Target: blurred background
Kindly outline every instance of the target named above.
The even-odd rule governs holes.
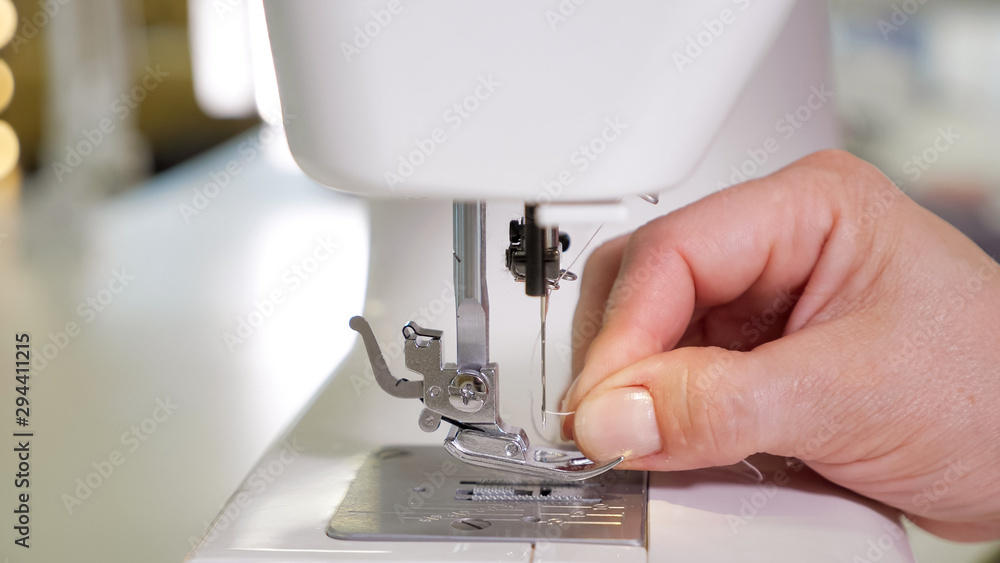
[[[40,401],[32,409],[34,492],[31,558],[11,550],[5,538],[0,555],[12,561],[102,560],[107,561],[180,561],[203,534],[250,467],[316,391],[352,341],[346,327],[330,326],[331,313],[360,310],[364,287],[344,286],[344,272],[366,272],[367,249],[363,243],[343,249],[307,277],[276,313],[261,300],[333,230],[341,239],[364,238],[368,222],[362,203],[317,185],[298,172],[286,148],[258,0],[0,0],[0,135],[0,321],[5,335],[30,331],[38,357],[30,393]],[[958,227],[996,258],[1000,250],[1000,3],[968,0],[831,0],[835,98],[846,148],[877,165],[914,198]],[[998,544],[958,545],[910,530],[920,561],[998,562]],[[0,491],[5,515],[14,490],[6,479]],[[5,367],[13,343],[0,343]],[[326,287],[344,287],[335,297]]]
[[[835,0],[829,3],[832,19],[835,76],[839,97],[838,106],[846,148],[879,167],[913,198],[962,229],[994,257],[1000,255],[996,231],[1000,228],[1000,161],[994,155],[1000,154],[1000,136],[996,125],[1000,124],[1000,4],[989,1],[936,2],[932,0],[872,1]],[[942,131],[954,132],[953,144],[939,155],[927,154],[934,162],[924,163],[924,153]]]

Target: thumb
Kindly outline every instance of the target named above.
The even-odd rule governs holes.
[[[754,453],[767,452],[782,455],[799,455],[802,447],[828,418],[807,406],[813,402],[798,392],[803,389],[810,393],[819,386],[804,384],[802,377],[815,377],[815,369],[795,365],[795,358],[781,352],[792,343],[784,342],[791,336],[763,345],[750,352],[738,352],[712,347],[687,347],[654,355],[608,377],[592,388],[579,402],[572,424],[572,435],[580,449],[592,459],[605,460],[625,456],[624,466],[633,469],[672,471],[733,464]],[[800,362],[815,365],[814,358],[800,357]],[[764,367],[780,366],[782,374]],[[824,442],[832,436],[827,431]]]

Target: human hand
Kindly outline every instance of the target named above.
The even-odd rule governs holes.
[[[732,464],[758,451],[799,458],[831,481],[905,511],[919,526],[947,538],[969,541],[1000,537],[1000,266],[954,228],[910,200],[873,166],[840,151],[825,151],[806,158],[768,177],[730,188],[656,220],[597,249],[587,263],[574,323],[574,373],[579,373],[562,407],[577,414],[566,419],[563,429],[592,460],[626,456],[622,467],[647,470],[679,470]]]

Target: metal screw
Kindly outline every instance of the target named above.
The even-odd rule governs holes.
[[[488,393],[487,380],[478,373],[459,373],[450,383],[448,388],[449,400],[452,406],[461,411],[470,413],[477,412],[483,408]]]
[[[438,386],[432,386],[428,391],[430,397],[437,397],[442,393],[442,389]]]
[[[505,453],[509,456],[514,456],[520,453],[520,448],[518,444],[514,443],[508,443],[505,448]]]
[[[468,405],[470,401],[475,399],[476,393],[472,383],[467,383],[459,390],[459,395],[464,405]]]

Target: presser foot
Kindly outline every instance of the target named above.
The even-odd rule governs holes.
[[[446,450],[458,459],[474,465],[563,481],[576,481],[600,475],[618,465],[624,458],[597,464],[577,450],[532,446],[523,429],[503,423],[499,414],[498,384],[498,366],[494,362],[475,370],[459,370],[455,364],[443,364],[440,331],[425,329],[411,322],[404,327],[404,357],[407,368],[423,376],[423,381],[399,380],[391,374],[370,325],[363,317],[355,316],[350,321],[350,327],[361,335],[377,382],[386,393],[399,398],[419,398],[425,406],[418,419],[419,428],[428,432],[436,431],[442,419],[455,426],[444,442]]]
[[[597,476],[613,468],[624,459],[620,458],[604,464],[595,463],[580,452],[573,449],[542,448],[529,445],[527,440],[509,435],[493,435],[473,430],[460,429],[455,427],[444,443],[445,449],[455,457],[467,463],[493,469],[510,471],[539,477],[569,481],[582,480]]]

